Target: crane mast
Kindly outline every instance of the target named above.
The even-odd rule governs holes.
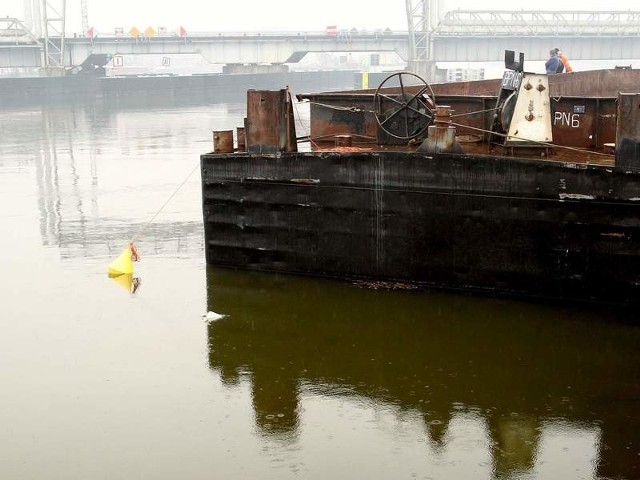
[[[64,56],[65,50],[65,33],[66,11],[66,0],[42,0],[41,7],[44,41],[44,58],[43,67],[51,74],[63,74],[65,62]]]
[[[405,0],[409,38],[409,50],[408,69],[426,79],[431,79],[435,73],[435,67],[432,61],[432,55],[431,34],[439,20],[442,0]]]
[[[89,28],[88,19],[88,11],[87,0],[81,0],[81,12],[82,32],[85,36],[86,35]]]

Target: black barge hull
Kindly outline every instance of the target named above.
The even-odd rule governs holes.
[[[610,167],[480,155],[421,155],[397,152],[319,152],[263,154],[207,154],[200,156],[207,264],[239,268],[372,281],[406,282],[423,286],[520,296],[631,304],[638,303],[640,288],[640,174]]]

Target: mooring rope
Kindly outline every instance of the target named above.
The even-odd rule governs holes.
[[[370,113],[374,114],[377,113],[373,110],[369,110],[353,106],[350,107],[325,104],[320,102],[314,102],[310,101],[309,104],[312,104],[326,108],[341,111],[345,111],[355,113]],[[455,117],[473,115],[483,113],[491,112],[497,110],[497,107],[487,109],[468,112],[452,115],[450,116]]]
[[[483,113],[486,113],[495,111],[499,108],[493,107],[495,108],[491,108],[487,109],[468,112],[453,115],[452,113],[451,118],[456,117],[472,115]]]
[[[301,137],[303,138],[307,138],[312,146],[319,149],[319,146],[314,140],[311,136],[310,129],[310,125],[307,127],[302,120],[302,116],[298,108],[298,105],[304,103],[312,103],[310,102],[304,102],[298,101],[296,102],[292,102],[294,107],[295,113],[295,117],[297,117],[301,127],[303,128],[306,134]],[[290,94],[290,89],[287,85],[287,90],[289,91],[290,97],[293,101],[294,95]],[[295,118],[294,119],[294,126],[295,124]]]
[[[323,147],[316,142],[325,139],[335,139],[335,134],[312,137],[310,131],[310,125],[308,129],[301,120],[302,117],[298,108],[298,104],[314,104],[341,111],[358,112],[364,112],[375,113],[372,111],[361,110],[356,107],[340,107],[323,104],[316,102],[295,102],[294,105],[295,112],[300,124],[304,129],[306,134],[298,138],[299,141],[308,140],[313,147],[320,150]],[[375,137],[366,135],[354,134],[350,134],[352,137],[362,139],[361,143],[369,143],[376,138]]]
[[[353,113],[370,113],[375,114],[375,110],[368,110],[353,106],[348,107],[344,106],[332,105],[322,103],[320,102],[310,101],[307,103],[324,107],[330,109],[341,111],[347,111]]]
[[[311,101],[307,103],[320,106],[331,109],[342,111],[347,111],[355,113],[362,112],[375,113],[370,110],[365,110],[358,107],[352,106],[348,107],[344,106],[332,105],[326,104],[319,102]]]
[[[132,245],[139,237],[157,217],[179,191],[186,183],[196,170],[200,164],[199,160],[194,167],[185,178],[151,218],[151,219],[139,228],[133,236],[130,242]]]
[[[572,147],[560,145],[548,142],[539,141],[513,135],[504,134],[472,126],[451,122],[450,124],[455,126],[474,130],[506,138],[511,138],[543,146],[563,149],[583,153],[588,153],[608,157],[612,157],[614,155],[581,148]]]

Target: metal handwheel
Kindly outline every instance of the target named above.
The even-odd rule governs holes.
[[[374,112],[376,120],[382,130],[393,137],[401,139],[412,139],[423,133],[431,122],[435,105],[435,98],[430,85],[419,76],[410,72],[398,72],[386,77],[377,88],[374,97]],[[392,93],[386,93],[384,89],[392,89]],[[418,87],[417,91],[413,88],[409,89],[407,87]]]

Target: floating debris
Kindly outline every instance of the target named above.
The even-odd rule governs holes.
[[[212,311],[208,311],[207,314],[203,315],[203,319],[204,318],[206,322],[211,322],[216,321],[225,317],[226,317],[226,315],[217,313]]]

